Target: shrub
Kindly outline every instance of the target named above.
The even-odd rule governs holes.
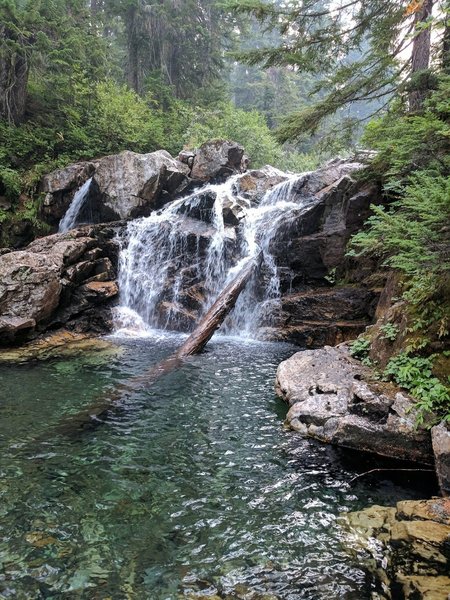
[[[433,375],[433,363],[436,356],[424,357],[410,356],[402,352],[390,360],[384,372],[385,378],[393,380],[399,385],[410,392],[417,401],[415,406],[418,412],[417,423],[422,424],[426,421],[428,427],[442,420],[450,421],[450,387]]]

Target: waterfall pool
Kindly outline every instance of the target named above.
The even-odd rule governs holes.
[[[404,479],[362,478],[349,487],[348,482],[359,472],[378,466],[375,458],[366,459],[304,439],[282,427],[287,407],[274,396],[273,385],[277,364],[298,349],[286,345],[244,342],[231,338],[213,339],[206,352],[132,397],[120,411],[110,415],[103,424],[67,437],[57,432],[58,420],[84,407],[99,394],[169,355],[179,342],[176,335],[158,338],[121,340],[125,353],[106,362],[93,357],[0,368],[1,393],[0,400],[0,597],[19,599],[56,598],[177,600],[183,598],[219,598],[259,600],[301,600],[370,599],[372,582],[359,562],[342,549],[343,533],[337,522],[339,514],[375,504],[391,505],[401,499],[430,496],[429,481],[420,490]]]

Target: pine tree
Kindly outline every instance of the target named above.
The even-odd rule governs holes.
[[[414,90],[418,71],[423,75],[428,69],[430,57],[430,27],[445,20],[444,0],[378,0],[374,2],[364,2],[360,0],[340,0],[339,4],[326,0],[303,0],[289,1],[277,7],[273,2],[257,0],[232,1],[229,6],[239,13],[251,13],[271,28],[277,27],[285,35],[283,44],[241,54],[238,58],[250,64],[261,64],[266,68],[276,65],[285,65],[301,72],[323,75],[314,90],[317,100],[314,105],[287,117],[278,131],[280,141],[298,139],[306,132],[315,132],[322,121],[343,107],[362,101],[383,101],[386,106],[394,94],[400,93],[409,84],[411,109],[418,111],[428,93],[421,77],[420,90]],[[365,44],[367,48],[356,61],[347,60],[350,54],[361,49]],[[433,4],[436,10],[432,17]]]

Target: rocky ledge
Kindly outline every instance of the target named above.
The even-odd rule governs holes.
[[[393,384],[377,381],[371,370],[352,358],[346,346],[333,347],[299,352],[279,365],[276,380],[276,390],[279,396],[289,403],[290,407],[287,417],[287,425],[296,431],[324,442],[390,457],[428,464],[435,462],[443,493],[450,494],[448,466],[450,454],[450,432],[445,425],[433,428],[433,441],[429,430],[417,427],[413,399]]]
[[[118,295],[118,287],[115,280],[119,247],[115,239],[121,223],[108,225],[83,227],[64,234],[57,234],[36,240],[23,250],[12,252],[6,250],[0,257],[0,345],[17,344],[33,338],[44,331],[57,329],[65,326],[78,332],[102,333],[111,329],[110,305]]]
[[[361,511],[348,514],[342,517],[341,523],[345,532],[345,547],[352,554],[373,574],[378,589],[373,595],[374,599],[392,600],[398,598],[405,600],[448,600],[450,591],[450,499],[436,499],[424,501],[404,501],[397,503],[396,507],[373,506]]]

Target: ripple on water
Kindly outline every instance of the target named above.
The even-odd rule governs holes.
[[[341,533],[336,522],[339,512],[357,509],[369,502],[389,503],[415,495],[414,489],[385,482],[373,488],[362,480],[350,490],[347,483],[358,467],[335,450],[300,438],[281,427],[286,408],[274,397],[273,384],[277,363],[293,352],[287,345],[241,343],[229,338],[215,341],[204,355],[192,358],[183,368],[130,399],[121,411],[110,415],[105,424],[71,439],[53,433],[61,416],[79,410],[103,390],[150,366],[172,351],[173,338],[125,340],[126,353],[109,364],[88,364],[83,359],[0,369],[3,393],[0,403],[0,435],[4,449],[0,461],[0,596],[16,598],[64,597],[176,599],[190,595],[221,594],[250,590],[287,600],[344,598],[362,600],[369,597],[370,587],[364,571],[341,549]]]

